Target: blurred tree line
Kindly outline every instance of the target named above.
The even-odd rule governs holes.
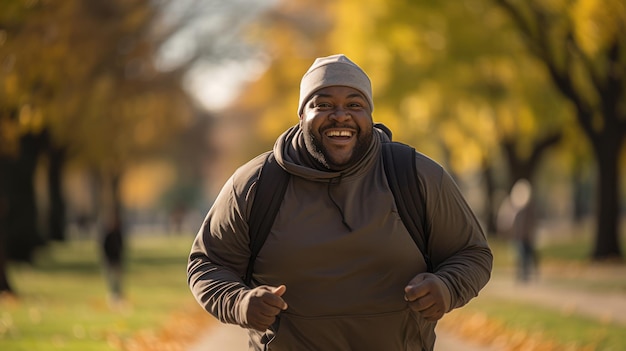
[[[63,169],[69,160],[81,162],[96,178],[101,191],[103,220],[108,227],[121,222],[120,180],[125,167],[139,156],[159,147],[178,130],[191,122],[192,111],[186,95],[179,84],[181,72],[174,71],[164,74],[156,71],[150,61],[162,38],[152,32],[157,10],[147,1],[25,1],[11,0],[0,3],[0,132],[2,143],[0,147],[0,200],[2,204],[0,234],[0,263],[4,263],[6,259],[31,262],[35,249],[49,240],[64,240],[67,213],[62,189]],[[49,208],[44,234],[39,228],[34,179],[39,162],[45,162]],[[3,279],[0,289],[11,290],[7,280]]]
[[[175,187],[188,196],[203,176],[198,162],[211,155],[210,146],[203,140],[212,120],[183,87],[185,76],[197,63],[240,57],[242,46],[224,44],[223,39],[240,19],[233,14],[245,14],[251,10],[241,10],[241,0],[225,4],[218,1],[93,0],[88,1],[8,0],[0,2],[0,291],[13,291],[6,275],[7,261],[31,262],[37,248],[52,240],[65,241],[69,216],[63,187],[64,173],[70,164],[87,171],[93,184],[94,209],[84,209],[85,213],[73,213],[81,221],[97,221],[105,231],[123,232],[121,186],[125,171],[139,161],[158,155],[165,155],[176,164],[179,182]],[[38,213],[35,177],[41,168],[46,175],[46,214]],[[207,19],[216,15],[232,20],[207,29]],[[176,58],[166,61],[158,59],[167,45],[179,45],[167,52]],[[48,223],[38,224],[39,218],[44,218]],[[178,36],[186,30],[182,43]],[[185,41],[195,41],[193,45],[184,45]],[[170,198],[181,198],[175,194],[169,194]]]
[[[408,142],[446,165],[456,178],[469,174],[480,175],[485,201],[481,213],[490,235],[498,235],[497,212],[517,180],[526,179],[535,184],[551,175],[537,174],[548,164],[568,175],[572,191],[572,220],[579,221],[591,211],[595,211],[594,247],[589,250],[593,260],[621,259],[619,219],[623,177],[618,174],[626,163],[623,140],[626,133],[626,94],[625,89],[626,45],[626,4],[620,0],[533,1],[497,0],[469,0],[450,2],[366,0],[318,1],[301,0],[297,2],[283,2],[250,32],[255,39],[272,38],[265,47],[273,60],[266,74],[242,94],[243,101],[232,115],[258,115],[258,139],[268,148],[280,131],[298,122],[295,108],[298,98],[297,83],[315,57],[342,52],[358,62],[372,78],[376,102],[375,119],[391,127],[397,140]],[[546,200],[552,195],[535,187],[535,198]],[[595,188],[595,201],[589,196],[589,187]]]
[[[531,53],[543,63],[555,87],[574,107],[574,113],[579,126],[589,141],[598,171],[596,186],[597,196],[596,240],[592,255],[596,259],[621,257],[619,229],[621,184],[619,161],[623,158],[626,133],[626,36],[626,3],[620,0],[550,1],[551,2],[498,0],[497,4],[509,15]]]

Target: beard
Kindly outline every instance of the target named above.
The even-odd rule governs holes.
[[[309,130],[304,130],[304,139],[307,150],[312,157],[324,167],[330,170],[337,171],[344,170],[358,162],[366,153],[371,143],[373,136],[373,128],[369,128],[368,130],[363,130],[359,128],[357,131],[357,140],[350,157],[347,161],[339,162],[333,160],[332,156],[328,151],[316,134]]]

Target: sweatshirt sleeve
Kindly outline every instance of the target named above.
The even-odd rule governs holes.
[[[450,290],[451,298],[450,309],[461,307],[474,298],[490,279],[493,257],[483,230],[460,190],[451,177],[441,166],[435,164],[425,165],[428,171],[422,182],[425,191],[428,240],[428,249],[436,275],[443,280]]]
[[[249,177],[243,177],[237,172],[226,182],[208,213],[192,245],[187,268],[188,283],[192,293],[200,305],[219,320],[224,323],[237,324],[245,328],[247,323],[242,302],[250,288],[244,284],[242,277],[246,269],[250,253],[247,218],[248,201],[254,180]]]

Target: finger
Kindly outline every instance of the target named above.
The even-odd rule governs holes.
[[[279,308],[274,306],[268,305],[266,304],[264,307],[259,310],[259,313],[262,315],[270,317],[274,317],[280,313],[283,310]]]
[[[256,316],[255,323],[261,326],[269,327],[275,320],[275,315],[268,315],[260,314]]]
[[[443,317],[443,311],[438,307],[440,306],[433,305],[421,311],[420,313],[423,318],[428,321],[436,321]]]
[[[254,314],[248,322],[250,327],[257,330],[264,331],[268,328],[274,323],[276,319],[276,315],[266,315],[260,312],[255,314]]]
[[[277,287],[271,289],[273,294],[279,297],[281,297],[286,291],[286,287],[285,285],[281,285]]]
[[[286,285],[281,285],[271,289],[272,295],[266,295],[264,301],[271,306],[275,307],[281,310],[286,310],[288,307],[287,303],[281,298],[286,291]]]
[[[411,281],[406,285],[410,285],[413,286],[417,285],[426,279],[428,275],[425,273],[421,273],[412,278]]]
[[[430,289],[428,285],[429,284],[418,284],[414,285],[407,285],[404,290],[405,292],[405,300],[408,301],[414,301],[425,296],[429,293]]]
[[[426,296],[418,299],[409,303],[410,308],[414,311],[416,312],[420,312],[420,313],[430,308],[435,305],[435,301],[430,296]]]

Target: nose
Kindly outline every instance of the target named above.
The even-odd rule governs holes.
[[[352,117],[349,111],[349,110],[346,109],[342,107],[338,107],[334,109],[334,110],[329,116],[329,118],[334,119],[338,121],[344,121],[349,119]]]

